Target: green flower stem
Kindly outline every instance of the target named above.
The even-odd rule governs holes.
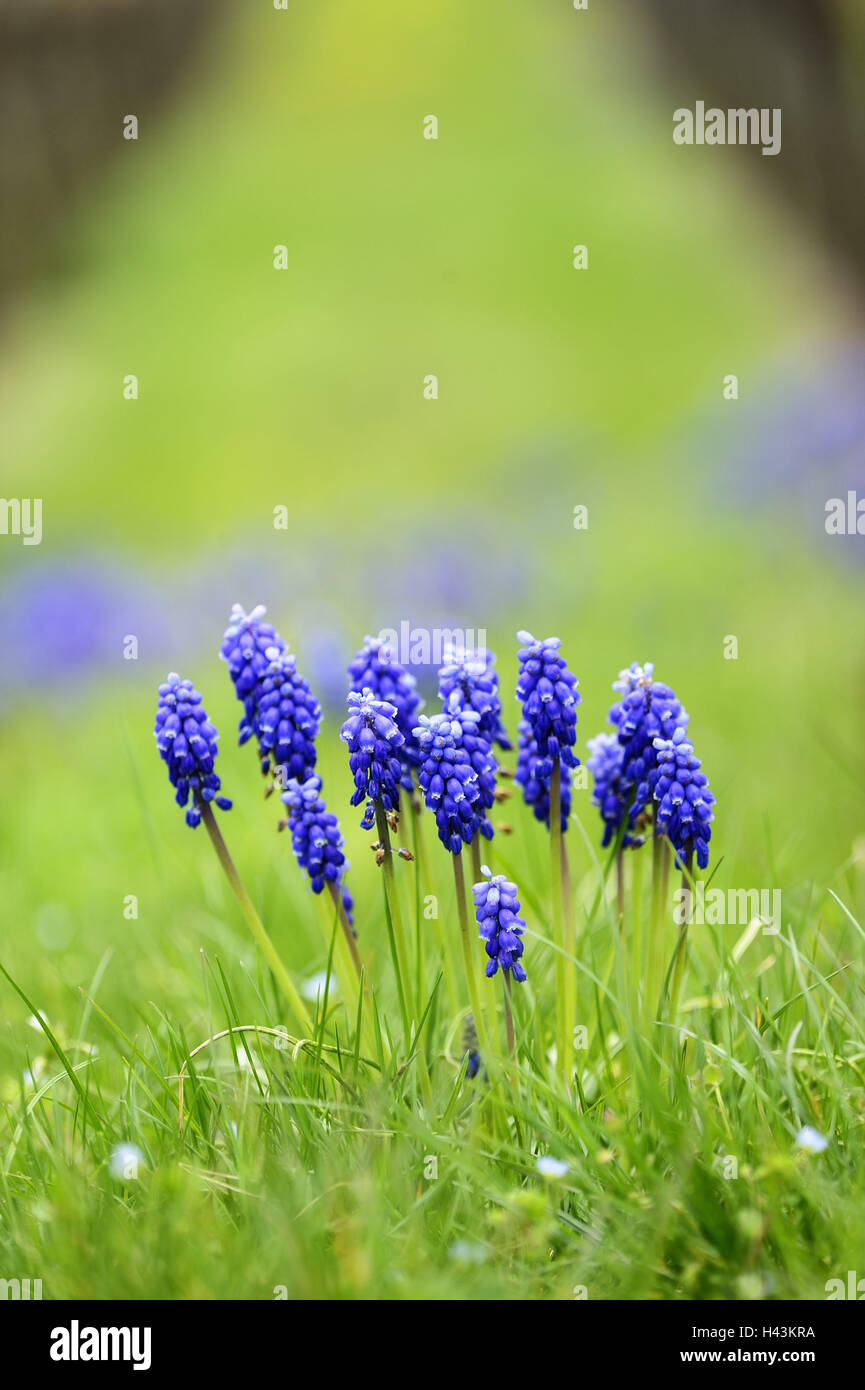
[[[485,1062],[489,1067],[489,1049],[484,1016],[479,995],[468,918],[465,878],[461,853],[449,855],[452,860],[455,883],[457,908],[464,965],[470,1003],[477,1033],[481,1054]]]
[[[415,858],[418,891],[428,898],[436,896],[432,893],[429,874],[429,864],[423,830],[423,805],[419,792],[410,798],[413,833],[413,850]],[[441,959],[450,1012],[453,1017],[459,1012],[459,1004],[456,987],[457,970],[450,942],[450,934],[445,932],[443,921],[437,909],[433,920],[435,933]],[[419,951],[422,944],[419,940]]]
[[[310,1016],[300,996],[255,909],[236,870],[209,804],[202,802],[199,806],[202,818],[220,862],[238,901],[247,924],[253,936],[280,984],[305,1034],[309,1037],[314,1036],[314,1027]]]
[[[373,1020],[373,1004],[368,982],[360,958],[356,940],[335,883],[328,881],[328,890],[341,927],[334,940],[335,972],[341,986],[350,1027],[354,1027],[357,1018],[361,985],[364,996],[361,1029],[364,1047],[370,1056],[376,1056],[377,1044]],[[329,911],[323,895],[318,895],[321,906],[321,924],[326,947],[329,952],[334,926],[334,914]]]
[[[653,874],[652,893],[652,914],[646,992],[644,1003],[646,1026],[650,1026],[659,1018],[663,1002],[662,994],[664,979],[664,940],[670,865],[670,857],[667,837],[656,832],[653,838],[652,869]]]
[[[386,812],[379,802],[375,801],[375,810],[378,839],[383,856],[382,865],[386,913],[406,1044],[408,1048],[412,1036],[411,1021],[418,1018],[410,992],[411,976],[404,936],[402,918],[394,872],[393,855]]]
[[[573,900],[566,840],[563,834],[561,845],[561,863],[564,916],[564,946],[568,957],[565,961],[565,992],[566,1018],[565,1033],[572,1061],[571,1072],[576,1062],[576,1055],[574,1049],[574,1038],[577,1019],[577,991],[576,938]]]
[[[472,871],[474,876],[473,880],[475,884],[482,882],[483,878],[478,835],[476,833],[471,842]]]
[[[515,1035],[511,999],[511,979],[510,972],[506,971],[502,973],[507,1048],[509,1056],[513,1057],[515,1053]]]
[[[573,1043],[573,1028],[568,1033],[568,993],[566,981],[566,972],[569,965],[564,955],[565,947],[563,862],[563,846],[561,824],[561,767],[557,760],[550,781],[550,804],[549,815],[551,862],[552,932],[554,945],[558,948],[555,953],[556,1003],[556,1044],[558,1068],[569,1090],[571,1082],[571,1055]]]
[[[631,874],[631,891],[630,898],[631,920],[630,961],[631,997],[632,1016],[635,1024],[639,1016],[639,1003],[641,986],[644,979],[643,942],[643,922],[642,885],[644,858],[640,848],[635,848],[630,851]]]
[[[414,808],[414,798],[410,796],[413,855],[416,863],[415,872],[413,876],[415,929],[414,942],[416,968],[415,993],[419,1008],[423,1009],[427,997],[426,990],[426,955],[421,907],[422,894],[420,873],[417,867],[419,835],[418,815]]]
[[[347,915],[342,898],[334,881],[328,880],[327,886],[337,912],[345,941],[358,980],[360,980],[363,970],[363,965],[359,953],[356,939]]]
[[[669,1004],[668,1021],[675,1026],[686,955],[688,929],[690,924],[693,893],[693,846],[687,853],[685,866],[682,872],[682,891],[689,893],[688,908],[684,920],[681,924],[674,955],[671,990]]]

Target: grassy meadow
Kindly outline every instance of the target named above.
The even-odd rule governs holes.
[[[809,1299],[862,1265],[865,835],[861,573],[799,524],[784,495],[759,506],[738,501],[731,468],[741,404],[720,397],[728,370],[753,401],[764,373],[795,345],[815,355],[853,330],[820,256],[737,171],[691,160],[669,140],[669,91],[652,83],[633,10],[583,15],[562,6],[444,0],[432,29],[421,8],[384,0],[371,13],[340,3],[229,15],[178,108],[142,126],[47,252],[44,275],[11,306],[0,341],[5,496],[43,497],[44,537],[38,548],[0,537],[0,585],[27,653],[7,637],[0,709],[0,1277],[42,1278],[45,1299]],[[420,855],[395,867],[423,1028],[403,1036],[389,947],[381,874],[354,807],[339,706],[326,696],[318,766],[347,843],[358,940],[374,1002],[360,1035],[328,960],[333,922],[300,873],[249,748],[235,746],[239,708],[218,651],[232,602],[263,604],[309,676],[313,637],[328,631],[338,679],[366,633],[402,622],[483,628],[498,660],[505,723],[516,738],[516,630],[558,635],[580,686],[577,755],[605,724],[613,679],[630,661],[651,662],[690,712],[689,732],[717,799],[709,874],[713,887],[781,890],[783,927],[693,926],[677,1017],[656,1016],[639,991],[651,938],[671,962],[677,932],[669,911],[651,923],[651,847],[628,855],[624,920],[590,785],[575,788],[567,840],[577,941],[570,960],[586,1042],[570,1095],[551,1060],[556,1005],[549,838],[514,788],[483,861],[520,885],[528,983],[514,988],[516,1054],[506,1050],[500,978],[482,982],[490,1040],[482,1075],[466,1077],[461,1037],[465,1012],[453,873],[426,812]],[[243,881],[291,976],[324,1015],[305,1043],[244,922],[204,831],[186,828],[153,743],[156,685],[169,669],[193,678],[222,737],[217,770],[234,807],[219,822]],[[54,636],[28,617],[27,586],[103,559],[136,586],[155,622],[135,661],[122,657],[141,610],[75,616],[106,656],[91,667],[50,660]],[[829,1140],[818,1154],[796,1142],[805,1126]],[[573,244],[589,245],[589,271],[572,269]],[[439,141],[421,138],[426,113],[439,115]],[[289,270],[273,270],[273,245],[288,245]],[[399,842],[414,849],[412,818],[404,809]],[[135,1170],[117,1171],[122,1146],[135,1146]],[[422,675],[427,714],[436,708],[435,679]],[[139,399],[123,400],[121,381],[138,375]],[[423,399],[426,374],[439,375],[439,399]]]

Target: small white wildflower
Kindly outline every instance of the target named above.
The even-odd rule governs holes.
[[[109,1168],[112,1177],[120,1181],[137,1180],[140,1168],[144,1162],[144,1156],[141,1150],[133,1143],[125,1142],[115,1146],[111,1152]]]
[[[563,1161],[548,1155],[537,1158],[536,1171],[544,1177],[552,1179],[559,1179],[565,1177],[569,1170],[569,1164]]]
[[[806,1125],[797,1132],[795,1143],[797,1147],[811,1153],[822,1153],[829,1145],[829,1140],[813,1127]]]
[[[301,983],[300,992],[305,999],[315,1002],[319,997],[323,997],[328,973],[322,969]],[[334,996],[338,991],[338,981],[331,975],[329,987],[329,997]]]
[[[460,1240],[452,1243],[448,1251],[449,1258],[461,1263],[476,1264],[484,1262],[487,1258],[487,1251],[483,1246]]]

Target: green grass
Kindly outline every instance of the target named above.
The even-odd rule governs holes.
[[[139,723],[125,761],[92,777],[84,817],[67,807],[63,786],[55,788],[58,905],[4,944],[3,961],[27,1001],[0,980],[7,1026],[0,1042],[3,1093],[0,1267],[8,1277],[42,1277],[45,1298],[271,1298],[279,1285],[293,1298],[572,1298],[578,1285],[592,1298],[822,1298],[825,1281],[861,1266],[862,1132],[862,931],[848,905],[862,902],[862,855],[827,883],[775,874],[761,854],[729,857],[723,805],[714,837],[718,885],[783,886],[784,930],[736,949],[743,927],[693,927],[679,1018],[689,1037],[682,1067],[664,1023],[641,1023],[622,974],[632,948],[632,905],[620,939],[587,791],[576,793],[577,817],[568,837],[576,904],[578,1016],[590,1032],[581,1067],[582,1103],[565,1095],[551,1060],[555,997],[546,834],[515,798],[503,809],[515,833],[497,837],[487,858],[518,879],[527,921],[528,985],[515,989],[518,1087],[504,1060],[500,1016],[487,1062],[490,1081],[461,1076],[462,976],[455,1015],[440,982],[422,1039],[432,1084],[425,1096],[417,1056],[407,1063],[387,944],[379,875],[365,836],[342,811],[347,773],[332,731],[321,739],[325,784],[349,834],[360,943],[392,1056],[388,1062],[354,1045],[353,1026],[333,991],[327,1027],[300,1053],[267,1029],[295,1031],[287,1005],[258,958],[203,830],[188,832]],[[286,841],[274,833],[274,803],[262,805],[254,755],[225,745],[222,761],[238,805],[220,821],[238,867],[297,982],[326,967],[329,922],[306,892]],[[433,891],[458,958],[452,876],[428,819],[424,827]],[[111,1177],[110,1154],[122,1141],[137,1144],[144,1157],[136,1180]],[[416,863],[398,862],[404,917],[414,926]],[[441,966],[432,922],[420,920],[429,990]],[[797,1151],[793,1136],[807,1123],[831,1138],[820,1156]],[[544,1179],[535,1167],[545,1153],[569,1163],[565,1179]],[[178,1076],[186,1064],[183,1132],[178,1133]],[[138,894],[139,919],[124,920],[123,899]],[[676,928],[664,920],[664,961],[672,955]],[[96,732],[84,721],[80,731],[86,753]],[[500,1009],[498,981],[481,983]],[[647,925],[649,865],[645,864],[643,920]],[[26,1023],[38,1009],[51,1033]],[[261,1029],[209,1038],[242,1025]],[[732,1156],[739,1176],[722,1175]],[[78,892],[82,915],[68,915]]]
[[[638,1023],[620,985],[623,955],[599,871],[597,815],[579,790],[569,838],[579,932],[573,968],[589,1034],[581,1108],[564,1097],[549,1058],[555,996],[546,835],[515,800],[491,858],[518,880],[529,922],[529,985],[517,992],[519,1088],[460,1080],[461,976],[439,986],[423,1037],[432,1093],[405,1055],[375,859],[348,809],[349,774],[330,711],[319,744],[327,798],[348,837],[360,940],[395,1060],[381,1069],[353,1059],[352,1023],[338,1006],[312,1056],[250,1031],[204,1045],[189,1065],[183,1134],[177,1132],[178,1074],[192,1051],[230,1026],[282,1027],[291,1020],[251,941],[204,833],[185,829],[152,744],[154,687],[178,655],[150,649],[88,687],[30,688],[4,707],[0,728],[0,960],[27,1001],[0,976],[0,1277],[42,1277],[45,1297],[270,1298],[279,1284],[292,1296],[571,1298],[578,1284],[592,1297],[822,1297],[826,1279],[862,1269],[862,930],[865,913],[861,598],[829,546],[818,552],[780,498],[763,512],[721,507],[687,424],[732,369],[753,402],[760,371],[793,341],[812,353],[844,332],[818,256],[724,163],[680,158],[668,135],[680,91],[652,86],[638,30],[612,11],[441,0],[434,20],[396,0],[368,11],[344,0],[284,17],[263,6],[233,21],[172,119],[148,121],[46,258],[45,277],[17,307],[0,348],[6,496],[43,496],[45,537],[38,551],[2,547],[3,572],[95,548],[185,586],[184,565],[225,554],[223,586],[184,636],[183,662],[222,733],[221,774],[235,805],[222,827],[246,886],[297,983],[326,968],[323,921],[261,796],[251,750],[233,747],[237,708],[215,651],[230,601],[264,602],[300,658],[309,612],[330,609],[353,639],[403,616],[404,568],[440,603],[429,527],[446,540],[450,514],[471,517],[478,549],[522,575],[519,597],[465,594],[465,623],[487,626],[513,731],[513,630],[557,631],[582,687],[578,752],[604,722],[615,672],[632,660],[651,660],[683,699],[718,803],[713,852],[718,886],[782,888],[785,930],[732,954],[743,927],[693,930],[680,1019],[691,1031],[682,1081],[661,1028]],[[453,880],[427,828],[427,853],[442,926],[455,939]],[[262,556],[260,592],[242,593],[232,545],[239,538]],[[110,1177],[110,1153],[128,1141],[145,1154],[135,1182]],[[832,1139],[823,1155],[796,1153],[792,1137],[807,1122]],[[428,994],[439,964],[432,922],[420,926]],[[292,569],[294,535],[321,538],[315,563]],[[405,919],[414,926],[414,865],[398,863]],[[535,1160],[547,1152],[570,1164],[565,1181],[543,1181]],[[290,503],[293,531],[273,532],[272,507]],[[271,270],[271,246],[288,242],[292,271]],[[574,242],[590,244],[590,272],[570,269]],[[141,375],[140,401],[121,401],[125,372]],[[440,115],[438,145],[420,139],[427,110]],[[438,371],[441,399],[423,402],[421,379]],[[571,528],[574,504],[589,506],[589,531]],[[724,635],[739,636],[739,660],[722,659]],[[717,1156],[736,1157],[738,1178],[720,1176]],[[37,1009],[54,1037],[27,1023]]]

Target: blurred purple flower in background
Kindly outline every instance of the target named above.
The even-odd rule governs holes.
[[[47,694],[53,687],[65,691],[69,685],[112,666],[121,669],[124,637],[135,636],[141,649],[160,654],[159,665],[168,664],[162,652],[171,656],[170,626],[180,615],[161,595],[158,603],[143,573],[131,578],[128,569],[108,559],[71,556],[33,566],[23,566],[6,578],[0,593],[0,646],[8,658],[0,664],[0,699],[25,688]]]
[[[716,498],[757,515],[765,507],[785,514],[812,542],[826,543],[826,502],[833,497],[846,498],[849,489],[865,497],[865,342],[856,340],[828,354],[815,346],[799,359],[776,365],[763,383],[742,391],[741,399],[703,416],[697,428],[700,451],[714,462],[712,490]],[[831,536],[833,553],[865,559],[865,536]]]
[[[474,528],[457,524],[439,541],[406,528],[387,557],[393,581],[380,601],[364,595],[358,608],[357,575],[381,564],[377,546],[336,546],[325,528],[307,529],[287,546],[284,535],[270,529],[219,540],[210,552],[173,564],[164,556],[157,563],[96,548],[52,556],[45,546],[4,568],[0,590],[0,641],[7,656],[0,671],[0,702],[23,690],[67,696],[75,687],[116,672],[120,680],[130,664],[151,677],[196,658],[209,659],[220,638],[224,616],[239,594],[259,594],[302,665],[324,705],[342,708],[348,691],[345,665],[355,647],[357,630],[374,632],[406,622],[426,630],[492,626],[533,579],[523,547],[516,557],[504,536],[480,548]],[[437,662],[432,658],[428,667],[412,665],[412,673],[435,695]],[[123,642],[128,636],[137,639],[137,664],[124,661]],[[324,590],[320,560],[329,557]]]

